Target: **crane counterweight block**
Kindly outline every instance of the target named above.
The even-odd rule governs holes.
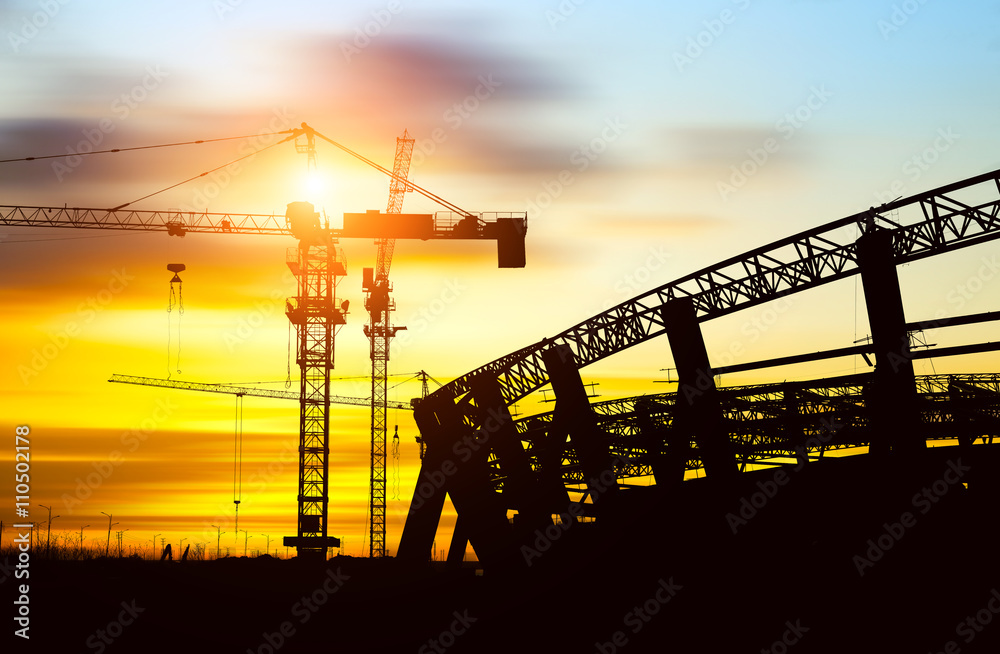
[[[498,268],[523,268],[526,264],[525,244],[526,220],[515,218],[498,218],[495,223],[487,223],[484,230],[488,233],[495,229],[497,244]]]

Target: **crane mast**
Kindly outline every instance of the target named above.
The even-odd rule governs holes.
[[[300,369],[300,418],[298,504],[297,536],[283,538],[285,546],[295,546],[300,556],[325,560],[328,547],[339,547],[339,540],[328,535],[330,374],[334,366],[335,327],[346,323],[347,301],[337,307],[336,287],[339,277],[346,275],[343,254],[329,230],[320,227],[319,215],[308,202],[294,202],[289,205],[288,217],[293,233],[299,240],[299,245],[288,250],[287,264],[297,280],[297,295],[286,300],[286,313],[297,334],[296,362]]]
[[[370,341],[371,377],[371,469],[369,499],[370,530],[369,555],[372,559],[385,557],[386,467],[387,380],[390,344],[397,331],[405,328],[391,325],[391,313],[395,308],[389,276],[395,242],[395,238],[381,237],[375,240],[377,251],[375,269],[366,268],[363,272],[363,289],[366,293],[365,305],[370,315],[370,323],[363,328]],[[414,142],[405,131],[397,141],[386,214],[400,215],[405,194],[409,189],[407,180]]]

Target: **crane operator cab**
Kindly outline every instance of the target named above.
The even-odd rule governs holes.
[[[301,241],[310,242],[319,242],[321,229],[319,215],[312,203],[303,201],[288,203],[286,211],[286,223],[295,238]]]

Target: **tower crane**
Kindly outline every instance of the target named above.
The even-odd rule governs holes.
[[[395,238],[377,238],[376,268],[364,268],[362,288],[365,293],[365,306],[370,316],[370,323],[363,328],[370,342],[371,376],[371,452],[369,506],[370,524],[369,557],[374,558],[385,557],[386,465],[387,379],[391,340],[404,326],[391,326],[391,313],[395,308],[389,276],[395,244]],[[398,137],[386,215],[400,215],[405,194],[409,189],[407,180],[414,142],[405,129],[402,137]]]
[[[297,338],[296,361],[300,369],[299,469],[297,534],[283,538],[285,546],[294,546],[301,557],[325,560],[328,548],[338,546],[340,541],[327,535],[328,504],[330,373],[334,366],[334,340],[337,326],[346,324],[349,302],[337,302],[336,286],[346,271],[339,238],[396,239],[400,238],[496,240],[499,268],[516,268],[525,266],[524,239],[528,222],[525,212],[484,214],[468,212],[417,185],[405,181],[406,187],[449,209],[435,214],[383,214],[377,210],[344,214],[343,228],[331,228],[309,202],[291,202],[284,216],[266,214],[157,211],[126,209],[131,203],[110,209],[7,205],[0,205],[0,225],[15,226],[157,231],[181,237],[190,232],[204,232],[294,236],[299,244],[289,249],[286,262],[297,279],[297,294],[286,301],[286,315],[295,328]],[[301,123],[301,127],[279,133],[289,135],[278,143],[304,137],[310,145],[318,138],[355,157],[396,180],[398,175]]]

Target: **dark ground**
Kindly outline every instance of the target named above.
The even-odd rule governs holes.
[[[611,525],[577,524],[562,532],[525,572],[477,575],[471,570],[447,573],[396,561],[335,558],[320,567],[263,558],[163,564],[137,560],[33,561],[31,569],[31,641],[14,638],[14,651],[65,652],[255,652],[689,652],[1000,652],[1000,568],[998,554],[996,455],[979,447],[960,455],[956,448],[929,450],[925,463],[894,474],[865,456],[812,464],[773,487],[774,470],[745,475],[745,487],[734,495],[719,493],[700,481],[686,483],[669,498],[654,490],[633,496],[628,516]],[[738,515],[743,497],[762,505],[734,534],[726,514]],[[881,537],[886,549],[870,567],[858,559]],[[3,581],[8,615],[13,617],[14,578]],[[134,621],[122,606],[141,608]],[[99,630],[118,636],[102,643]],[[315,595],[315,611],[301,601]],[[119,629],[114,623],[121,616],[131,623]]]

